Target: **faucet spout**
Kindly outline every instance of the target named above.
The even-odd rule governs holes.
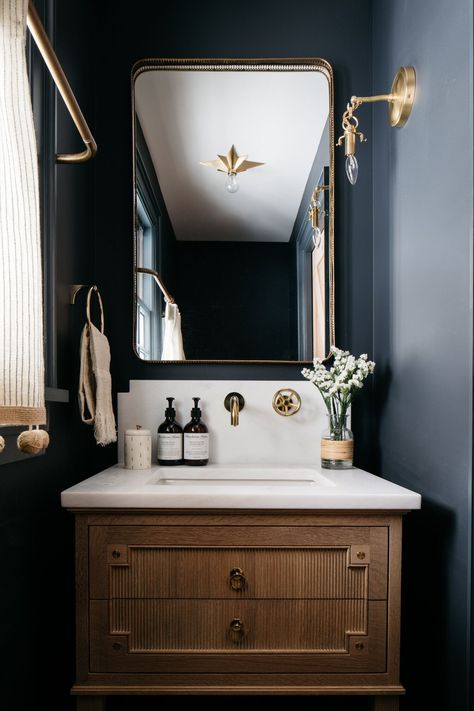
[[[231,398],[231,426],[239,426],[239,414],[240,410],[238,397],[234,394]]]
[[[235,427],[239,425],[239,420],[240,412],[244,407],[245,401],[242,395],[236,392],[232,392],[227,395],[224,401],[224,405],[226,409],[230,412],[231,418],[231,426]]]

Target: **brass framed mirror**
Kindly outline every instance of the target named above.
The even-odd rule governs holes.
[[[315,355],[325,357],[335,340],[334,283],[334,85],[332,67],[323,59],[149,59],[137,61],[132,70],[133,192],[134,249],[133,254],[133,340],[136,356],[151,363],[309,363]]]

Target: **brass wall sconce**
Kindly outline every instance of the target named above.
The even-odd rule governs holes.
[[[320,218],[325,215],[325,211],[323,208],[319,199],[319,194],[330,187],[326,185],[317,185],[313,191],[310,202],[308,212],[308,220],[310,223],[313,230],[313,242],[316,247],[317,241],[321,234],[321,231],[319,225]]]
[[[214,168],[221,172],[227,173],[226,189],[230,193],[238,192],[239,185],[236,174],[265,164],[261,162],[247,161],[247,155],[239,156],[233,144],[225,156],[219,154],[217,160],[207,161],[201,161],[201,165]]]
[[[359,122],[354,113],[362,104],[383,101],[388,101],[388,119],[391,126],[400,128],[404,126],[410,115],[414,102],[416,83],[415,69],[411,66],[403,66],[397,72],[393,81],[390,93],[368,97],[352,96],[342,117],[342,125],[344,132],[337,142],[338,147],[344,142],[346,161],[345,165],[347,178],[352,185],[356,184],[358,173],[358,163],[355,155],[357,138],[362,142],[367,141],[363,133],[357,130]]]

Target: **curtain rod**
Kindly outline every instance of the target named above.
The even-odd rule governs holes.
[[[32,0],[28,2],[27,25],[47,66],[55,84],[65,103],[71,117],[86,147],[84,151],[77,153],[56,154],[56,161],[60,163],[78,163],[87,161],[93,157],[97,151],[97,145],[90,130],[52,46],[34,6]]]
[[[175,302],[173,298],[168,291],[165,286],[163,282],[159,273],[155,270],[147,268],[141,267],[137,267],[136,270],[137,273],[144,273],[149,274],[154,277],[156,282],[163,294],[165,299],[169,303],[174,304]]]

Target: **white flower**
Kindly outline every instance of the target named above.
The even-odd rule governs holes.
[[[362,388],[366,377],[374,372],[375,362],[368,360],[368,354],[362,354],[357,358],[348,351],[344,351],[332,345],[330,350],[332,363],[328,368],[321,358],[316,357],[313,361],[313,369],[304,368],[301,372],[303,376],[315,385],[323,397],[328,409],[333,414],[340,415],[345,414],[357,390]]]

